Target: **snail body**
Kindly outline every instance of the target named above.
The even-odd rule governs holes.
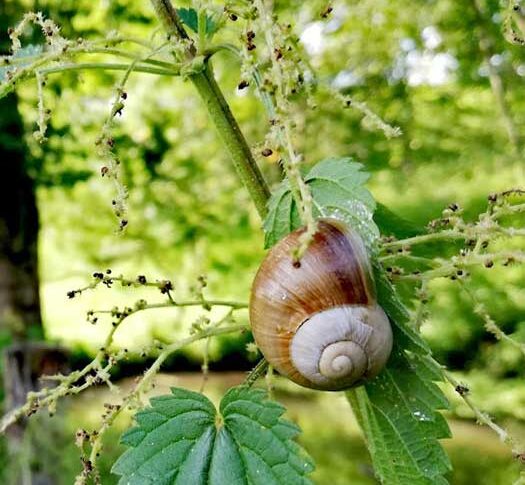
[[[271,249],[259,268],[252,287],[250,306],[250,318],[254,338],[263,355],[275,369],[299,385],[322,390],[340,390],[356,386],[378,374],[386,363],[392,348],[392,332],[388,317],[376,301],[375,287],[367,251],[359,235],[343,223],[334,219],[321,219],[318,223],[318,230],[299,262],[294,262],[291,251],[298,246],[303,229],[298,229],[284,238]]]

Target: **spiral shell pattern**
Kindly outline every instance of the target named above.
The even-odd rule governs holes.
[[[290,344],[291,362],[300,374],[318,387],[324,389],[342,389],[351,387],[378,373],[385,363],[391,349],[392,336],[389,322],[384,311],[376,304],[374,307],[352,306],[336,307],[317,313],[298,328]]]
[[[392,347],[392,333],[388,317],[376,302],[375,291],[368,255],[360,237],[346,225],[334,219],[321,219],[318,224],[319,228],[298,266],[290,256],[304,229],[294,231],[273,247],[261,265],[253,283],[250,306],[250,319],[255,340],[266,359],[281,373],[302,386],[326,390],[340,390],[355,386],[378,374],[388,360]]]

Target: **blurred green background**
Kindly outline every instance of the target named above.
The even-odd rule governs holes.
[[[255,270],[264,253],[261,224],[190,84],[178,79],[161,79],[143,74],[133,74],[127,87],[128,97],[123,115],[116,121],[115,140],[129,194],[129,228],[120,235],[111,209],[112,185],[99,177],[101,163],[93,148],[108,112],[118,75],[88,71],[50,77],[45,90],[46,106],[52,110],[47,143],[40,146],[32,137],[37,116],[36,85],[29,81],[18,90],[18,109],[22,116],[27,150],[24,169],[34,183],[40,222],[38,248],[43,330],[47,339],[71,349],[81,362],[101,346],[110,322],[90,326],[85,320],[85,312],[158,296],[141,290],[100,289],[69,301],[65,292],[85,285],[92,272],[111,268],[114,274],[173,279],[177,297],[189,294],[200,273],[208,275],[208,295],[246,300]],[[365,103],[388,122],[401,128],[403,136],[389,140],[363,120],[360,112],[344,108],[330,96],[319,91],[314,111],[297,102],[296,143],[309,165],[328,156],[353,156],[372,174],[369,186],[376,199],[415,224],[423,227],[453,201],[463,207],[467,219],[473,220],[485,209],[488,193],[524,185],[525,99],[525,47],[507,42],[509,1],[389,0],[334,1],[328,19],[320,17],[328,2],[285,0],[274,2],[283,22],[291,22],[320,85],[331,86]],[[474,402],[523,437],[525,418],[524,361],[519,351],[487,334],[468,297],[455,282],[437,280],[431,284],[430,316],[422,329],[438,360],[471,385]],[[283,400],[305,431],[304,445],[319,463],[318,484],[374,483],[369,458],[343,398],[300,392],[283,385]],[[42,10],[58,22],[67,37],[95,38],[116,29],[125,34],[149,38],[157,27],[148,1],[78,0],[6,1],[3,32],[27,10]],[[455,437],[448,446],[455,468],[451,483],[505,484],[518,477],[510,452],[492,434],[473,425],[469,411],[447,390],[452,399]],[[474,272],[468,285],[505,332],[525,341],[525,271],[519,267],[495,267]],[[230,54],[218,54],[213,62],[219,81],[256,155],[263,147],[268,121],[252,87],[238,92],[239,64]],[[126,329],[116,334],[117,344],[138,351],[154,339],[172,340],[185,333],[201,312],[171,309],[136,315],[126,322]],[[81,414],[99,416],[103,397],[95,391],[66,405],[67,426],[48,421],[40,424],[62,436],[61,456],[40,457],[54,464],[59,483],[70,483],[80,465],[71,439]],[[213,343],[211,368],[246,368],[254,357],[245,352],[245,343],[226,339]],[[257,158],[270,184],[278,183],[282,172],[273,158]],[[243,25],[231,22],[218,38],[238,43]],[[201,345],[187,350],[188,368],[199,368]],[[0,326],[0,341],[7,345],[13,337],[13,324]],[[211,393],[223,388],[228,379],[215,376]],[[109,449],[116,453],[117,429]],[[27,42],[38,43],[40,37],[28,35]],[[341,423],[342,412],[349,422]]]

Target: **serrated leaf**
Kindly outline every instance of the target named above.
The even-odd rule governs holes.
[[[347,392],[347,396],[358,421],[363,430],[372,459],[375,472],[384,485],[431,485],[448,483],[443,475],[451,470],[451,464],[438,440],[451,437],[447,422],[436,410],[446,408],[448,404],[442,393],[425,372],[425,357],[414,354],[409,358],[397,344],[387,367],[377,378],[359,388]],[[423,367],[422,373],[418,369],[419,365]]]
[[[442,372],[431,360],[428,346],[418,333],[409,325],[409,315],[381,266],[374,261],[374,270],[378,301],[393,322],[394,348],[386,367],[378,377],[359,388],[346,393],[364,433],[376,473],[383,485],[440,485],[448,483],[443,475],[450,470],[450,462],[438,440],[450,436],[448,425],[438,410],[448,408],[448,402],[435,382],[442,379]],[[305,178],[312,190],[317,216],[327,215],[326,208],[339,208],[335,216],[346,221],[359,231],[364,238],[376,238],[379,231],[374,220],[380,223],[387,233],[406,238],[417,230],[383,206],[371,218],[376,205],[364,185],[368,178],[361,165],[348,159],[328,159],[316,165]],[[272,196],[269,206],[269,213],[264,225],[266,232],[266,245],[270,246],[301,225],[287,182],[283,182]],[[341,207],[356,199],[365,209],[350,214]]]
[[[358,230],[368,246],[372,246],[379,234],[377,227],[372,218],[376,205],[373,197],[364,185],[370,175],[362,171],[363,165],[354,161],[350,158],[329,158],[317,163],[304,178],[305,182],[309,186],[314,202],[313,212],[315,217],[335,217],[348,223]],[[270,247],[291,231],[301,225],[297,207],[291,195],[289,183],[285,179],[272,196],[269,203],[269,213],[264,223],[265,237],[265,246]]]
[[[122,443],[130,447],[113,466],[112,472],[121,475],[119,483],[132,485],[163,484],[188,485],[307,485],[313,483],[306,477],[313,469],[312,462],[302,449],[293,441],[300,432],[296,426],[282,418],[285,408],[274,401],[268,400],[265,391],[240,386],[229,390],[220,402],[220,416],[214,406],[204,395],[183,389],[173,388],[171,394],[150,399],[151,406],[137,413],[135,417],[137,425],[123,434]]]
[[[403,485],[407,483],[418,485],[448,484],[443,475],[451,469],[450,461],[438,440],[450,437],[448,424],[438,410],[448,409],[448,402],[435,382],[443,379],[442,373],[431,358],[428,346],[418,333],[409,326],[409,315],[382,269],[376,263],[374,270],[378,297],[378,301],[394,324],[394,348],[385,370],[375,379],[367,383],[363,387],[346,392],[348,399],[364,433],[376,473],[384,485]]]
[[[198,14],[196,10],[192,8],[180,8],[176,9],[180,19],[185,25],[195,32],[198,32]],[[218,24],[210,16],[206,15],[205,18],[205,32],[208,37],[212,35],[218,30]]]
[[[377,300],[388,315],[391,321],[395,324],[393,328],[394,337],[401,347],[407,351],[426,355],[430,353],[429,347],[419,334],[408,324],[409,319],[409,315],[407,310],[398,297],[394,287],[387,277],[381,266],[376,261],[373,265],[377,296]]]

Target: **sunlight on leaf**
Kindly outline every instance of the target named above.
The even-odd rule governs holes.
[[[315,165],[305,177],[305,181],[310,188],[314,202],[313,209],[314,217],[334,217],[346,222],[359,232],[368,246],[372,246],[379,236],[379,232],[372,218],[376,205],[372,195],[364,185],[370,176],[362,171],[363,165],[354,161],[350,158],[328,158]],[[269,203],[269,213],[264,223],[266,247],[270,247],[291,231],[301,225],[298,211],[291,195],[289,183],[284,180],[272,196]]]
[[[151,406],[137,413],[135,417],[137,426],[127,431],[122,437],[122,443],[130,447],[115,464],[112,472],[121,475],[120,484],[141,484],[174,483],[188,485],[269,485],[290,484],[305,485],[313,483],[306,477],[314,468],[310,459],[294,440],[300,432],[295,425],[282,418],[284,407],[268,399],[265,391],[241,386],[230,389],[222,399],[219,415],[210,400],[201,394],[173,387],[170,394],[150,399]]]

